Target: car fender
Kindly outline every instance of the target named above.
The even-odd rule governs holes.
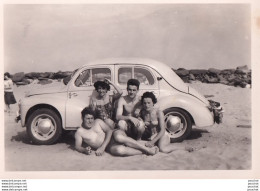
[[[194,121],[194,124],[199,127],[203,127],[210,126],[214,124],[214,120],[213,113],[208,109],[207,105],[195,97],[191,95],[187,94],[177,94],[175,95],[167,96],[159,99],[157,104],[159,108],[163,111],[166,109],[171,108],[180,108],[186,111],[190,114]]]
[[[37,95],[23,98],[20,103],[21,120],[22,126],[25,126],[26,124],[26,118],[28,118],[28,113],[31,109],[36,107],[39,108],[44,108],[42,107],[50,108],[56,111],[61,118],[63,128],[65,125],[65,105],[67,97],[67,93],[65,92],[62,93],[48,94]]]

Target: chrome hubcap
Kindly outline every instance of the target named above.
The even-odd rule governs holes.
[[[166,114],[165,117],[166,131],[169,133],[171,138],[177,138],[183,135],[185,132],[187,128],[187,122],[185,118],[181,113],[172,111]]]
[[[32,133],[34,136],[36,138],[43,141],[46,140],[47,140],[53,137],[55,133],[56,129],[56,125],[55,121],[51,116],[44,114],[38,116],[33,120],[31,128],[32,129]]]

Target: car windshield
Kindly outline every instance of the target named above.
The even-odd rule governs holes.
[[[77,68],[76,70],[74,70],[72,74],[63,79],[63,82],[66,86],[68,84],[71,79],[75,74],[78,70]]]

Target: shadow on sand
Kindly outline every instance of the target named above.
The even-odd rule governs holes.
[[[18,134],[16,135],[11,137],[11,142],[21,142],[25,144],[34,145],[27,134],[26,130],[25,130],[21,132],[16,133]],[[64,143],[70,146],[71,148],[74,144],[74,133],[73,131],[71,132],[63,132],[62,136],[61,137],[58,141],[57,143]]]
[[[190,140],[197,139],[203,136],[201,135],[204,133],[209,133],[207,130],[203,129],[201,129],[193,128],[191,133],[189,137],[185,139]]]
[[[25,130],[21,132],[16,133],[18,134],[16,135],[11,137],[11,142],[17,141],[15,142],[21,142],[27,144],[32,144],[32,143],[26,132],[26,130]]]

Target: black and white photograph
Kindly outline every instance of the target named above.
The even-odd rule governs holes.
[[[71,171],[84,172],[95,171],[124,172],[122,171],[139,172],[170,171],[176,174],[180,171],[198,171],[209,170],[213,172],[238,170],[249,171],[253,169],[252,129],[257,127],[252,125],[252,41],[252,5],[248,3],[183,4],[179,3],[155,4],[150,3],[136,4],[93,4],[3,4],[3,32],[4,122],[2,130],[4,135],[4,172],[11,172]]]

